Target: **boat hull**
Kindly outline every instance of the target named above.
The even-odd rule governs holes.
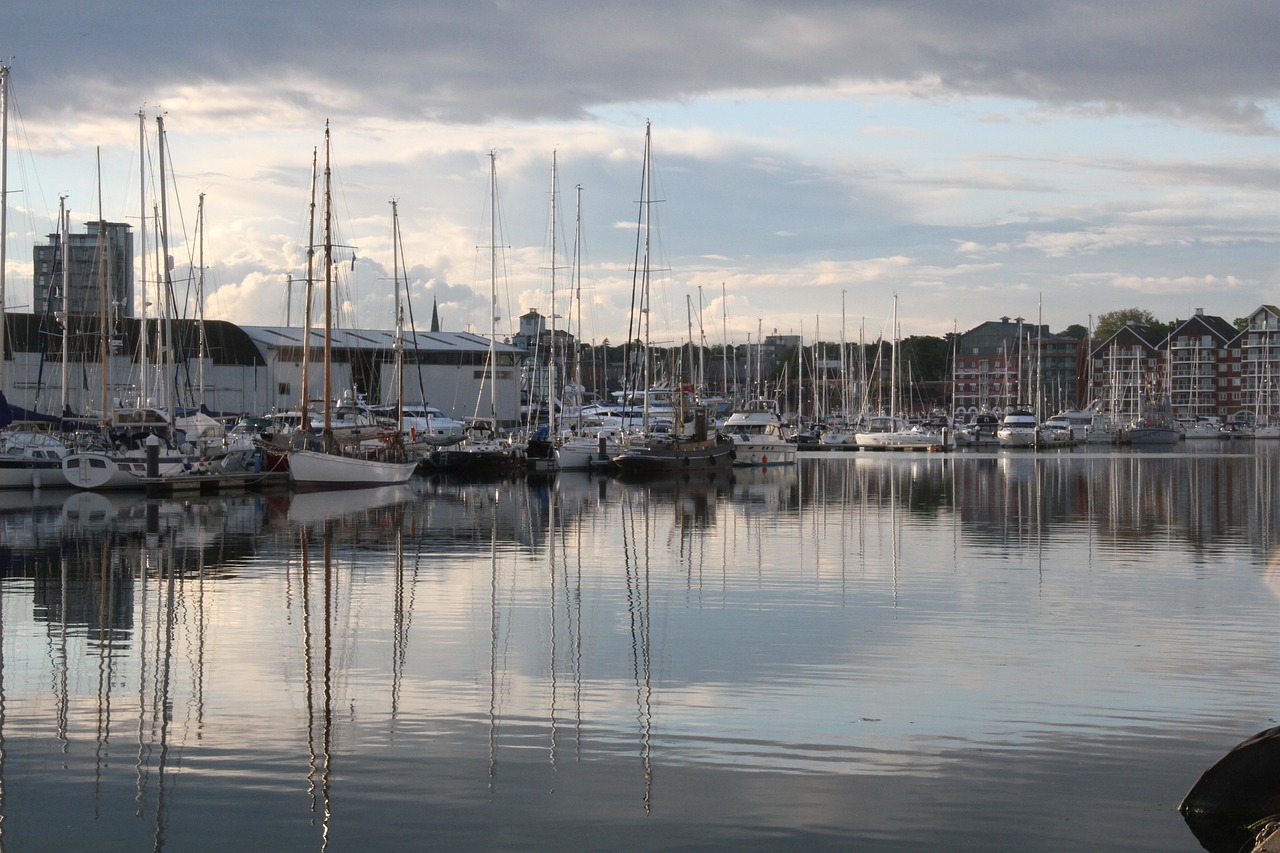
[[[308,450],[296,450],[289,454],[289,474],[297,485],[307,487],[336,488],[407,483],[416,470],[417,464],[413,462],[390,462],[349,457]]]
[[[1163,445],[1176,443],[1180,437],[1180,432],[1172,428],[1154,427],[1138,427],[1127,429],[1124,433],[1124,440],[1128,443],[1134,445]]]
[[[37,459],[16,458],[12,459],[0,459],[0,489],[58,488],[67,486],[68,482],[59,459]]]
[[[735,439],[733,458],[733,464],[740,467],[794,464],[796,457],[796,446],[780,439],[776,441],[753,439]]]
[[[62,469],[68,486],[88,490],[144,489],[143,478],[147,477],[147,461],[143,455],[88,451],[69,454],[62,459]],[[160,477],[176,476],[185,472],[189,467],[186,461],[180,457],[160,457],[156,466]]]
[[[634,444],[613,459],[623,474],[646,475],[725,469],[733,466],[734,444],[727,437],[697,441],[677,441]]]
[[[622,446],[612,439],[607,439],[602,442],[598,439],[580,438],[565,441],[556,449],[560,470],[590,470],[613,466],[613,458],[623,452]]]

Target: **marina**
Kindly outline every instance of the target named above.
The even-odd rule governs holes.
[[[737,467],[633,480],[588,471],[479,480],[437,473],[378,488],[163,495],[48,489],[0,492],[0,839],[5,849],[527,849],[913,849],[1194,851],[1204,849],[1176,808],[1198,776],[1235,743],[1274,724],[1280,696],[1274,677],[1280,445],[1230,441],[1147,448],[963,449],[947,453],[801,452],[793,465]]]

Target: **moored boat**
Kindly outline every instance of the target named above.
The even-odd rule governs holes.
[[[778,415],[776,404],[767,400],[755,400],[742,409],[732,411],[720,431],[734,441],[734,464],[740,466],[791,464],[795,462],[797,446],[784,435],[781,419]]]

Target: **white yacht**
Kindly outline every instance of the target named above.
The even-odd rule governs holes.
[[[1015,409],[1006,413],[997,432],[997,437],[1001,447],[1032,447],[1036,445],[1038,437],[1038,421],[1035,415],[1028,411],[1019,409]]]
[[[794,463],[796,456],[796,444],[787,440],[775,404],[767,400],[751,401],[745,408],[732,411],[720,432],[731,437],[734,443],[734,464],[738,466],[755,466],[789,464]]]

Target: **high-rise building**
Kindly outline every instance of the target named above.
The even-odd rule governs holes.
[[[73,315],[101,315],[105,304],[109,316],[133,317],[133,261],[134,257],[132,236],[129,224],[93,221],[86,223],[84,233],[68,234],[67,265],[67,311]],[[49,243],[33,247],[34,313],[63,312],[63,261],[60,234],[49,234]],[[107,286],[105,301],[102,293],[103,283]]]

